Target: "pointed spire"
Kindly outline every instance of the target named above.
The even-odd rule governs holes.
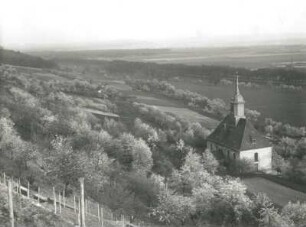
[[[239,86],[239,82],[238,78],[239,78],[238,72],[236,72],[236,84],[235,91],[235,95],[240,95]]]
[[[244,104],[245,102],[243,97],[240,93],[239,86],[239,80],[238,71],[236,74],[235,89],[235,93],[232,99],[231,104],[231,111],[233,114],[234,115],[236,124],[238,123],[239,119],[244,118],[245,118],[244,111]]]

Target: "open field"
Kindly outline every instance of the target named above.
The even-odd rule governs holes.
[[[306,94],[305,90],[283,90],[267,86],[251,87],[240,86],[240,90],[246,102],[246,108],[259,111],[263,118],[272,118],[275,120],[297,126],[302,126],[306,125]],[[233,85],[226,86],[222,85],[217,85],[206,82],[205,81],[197,82],[189,80],[184,80],[180,81],[170,81],[174,86],[181,89],[186,89],[203,95],[211,99],[218,98],[223,99],[229,108],[230,100],[234,91]]]
[[[219,122],[216,120],[206,116],[200,114],[194,111],[187,108],[182,104],[164,97],[160,97],[149,94],[143,92],[139,92],[135,91],[134,96],[135,94],[136,100],[137,102],[146,104],[154,106],[164,112],[173,114],[183,119],[185,119],[191,122],[198,122],[209,129],[214,129],[217,125]]]
[[[203,65],[201,64],[212,65],[225,65],[237,67],[243,67],[252,69],[256,68],[271,67],[286,67],[289,65],[299,68],[305,68],[306,54],[306,47],[303,45],[273,45],[269,46],[264,46],[235,47],[201,48],[183,48],[161,49],[135,49],[113,50],[102,50],[54,52],[41,52],[31,53],[48,58],[63,58],[70,57],[97,60],[119,60],[143,62],[150,62],[174,64]]]
[[[124,81],[122,80],[101,80],[101,82],[105,83],[116,89],[120,91],[130,91],[133,89],[130,86],[126,85]]]
[[[183,119],[185,119],[191,122],[198,122],[202,124],[209,129],[215,129],[219,122],[218,121],[208,117],[202,115],[196,112],[186,108],[169,107],[163,106],[155,106],[162,111],[167,113],[171,113]]]
[[[243,183],[247,186],[249,191],[252,193],[257,193],[261,192],[267,194],[268,197],[276,204],[280,206],[284,206],[285,205],[290,201],[294,202],[300,200],[298,201],[305,202],[306,200],[306,194],[292,189],[273,182],[263,178],[257,177],[251,177],[253,178],[248,178],[242,179]]]
[[[167,99],[162,99],[157,97],[144,95],[136,95],[136,101],[142,103],[149,105],[159,106],[168,107],[176,107],[178,108],[182,106],[177,103]]]

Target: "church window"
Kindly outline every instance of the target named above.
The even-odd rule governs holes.
[[[257,162],[258,162],[258,153],[254,153],[254,161]]]

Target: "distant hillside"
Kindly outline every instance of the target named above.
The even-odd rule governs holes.
[[[56,65],[53,61],[42,59],[44,58],[33,56],[19,52],[10,50],[7,50],[0,47],[0,63],[15,65],[20,66],[26,66],[38,68],[52,68],[56,66]]]

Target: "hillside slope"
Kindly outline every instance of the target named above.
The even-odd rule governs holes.
[[[53,62],[48,60],[46,60],[40,57],[37,57],[26,54],[19,52],[4,49],[0,47],[0,63],[15,65],[20,66],[26,66],[38,68],[52,68],[56,66],[57,65]]]

